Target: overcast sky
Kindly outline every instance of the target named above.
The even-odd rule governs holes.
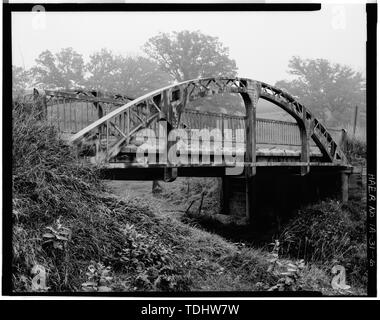
[[[294,54],[306,58],[324,58],[336,63],[346,64],[361,72],[365,70],[366,17],[364,4],[340,5],[322,5],[321,11],[307,12],[217,12],[213,13],[199,12],[115,12],[101,13],[89,12],[45,13],[46,20],[41,22],[35,13],[19,12],[12,14],[12,42],[13,64],[28,67],[32,66],[39,53],[47,49],[55,53],[64,47],[72,47],[87,59],[90,54],[102,48],[106,48],[123,55],[136,55],[143,54],[141,48],[148,39],[160,32],[187,30],[199,30],[203,33],[218,37],[230,50],[230,57],[236,60],[239,76],[251,78],[273,84],[278,80],[291,77],[287,74],[289,60]]]

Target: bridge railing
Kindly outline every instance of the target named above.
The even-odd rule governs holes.
[[[56,125],[61,132],[69,136],[76,133],[114,110],[132,100],[132,99],[125,96],[118,95],[104,96],[97,92],[79,91],[71,92],[65,92],[51,91],[47,90],[41,96],[44,100],[44,105],[46,117],[49,122]],[[299,149],[301,145],[301,140],[299,127],[296,123],[284,121],[256,118],[256,142],[258,145],[287,146],[291,148]],[[222,130],[226,128],[233,129],[245,129],[245,117],[241,116],[206,112],[202,112],[195,110],[185,109],[182,115],[181,121],[187,128],[198,129],[207,128],[211,129],[218,128]],[[113,119],[113,123],[117,125],[117,129],[128,135],[133,125],[146,118],[143,107],[130,112],[128,110]],[[342,141],[342,130],[330,130],[336,141]],[[99,139],[112,139],[105,130],[99,130]],[[150,127],[154,130],[157,136],[158,130],[158,126],[156,122],[151,122]],[[310,147],[318,150],[314,141],[310,141]],[[232,141],[236,141],[235,133],[233,130]]]
[[[56,125],[61,132],[69,134],[74,134],[118,107],[129,101],[131,101],[121,96],[118,100],[108,97],[99,97],[82,95],[64,92],[61,94],[54,92],[47,91],[46,94],[45,108],[46,118],[50,123]]]
[[[46,112],[48,121],[52,124],[56,125],[60,132],[70,135],[79,131],[98,119],[100,114],[105,115],[115,109],[118,106],[102,104],[103,109],[101,114],[99,108],[91,100],[87,101],[64,97],[53,97],[47,104]],[[276,120],[257,118],[256,135],[257,143],[262,144],[300,146],[301,144],[299,129],[296,123]],[[236,140],[235,129],[245,129],[245,125],[244,116],[240,116],[197,111],[198,110],[185,110],[181,119],[187,128],[198,129],[212,129],[217,128],[223,131],[225,129],[233,129],[232,134],[232,140]],[[133,119],[128,119],[128,115],[116,119],[117,124],[124,132],[128,132],[128,127]],[[158,136],[158,125],[154,123],[151,127]],[[129,115],[130,118],[135,115]]]
[[[299,128],[297,124],[291,122],[276,120],[257,118],[256,121],[256,143],[261,144],[274,144],[281,145],[300,146],[301,144]],[[211,129],[216,128],[223,130],[226,128],[233,129],[233,138],[235,129],[245,129],[245,117],[241,116],[222,114],[203,112],[192,110],[185,110],[184,114],[182,117],[182,121],[190,127],[199,129],[206,128]]]

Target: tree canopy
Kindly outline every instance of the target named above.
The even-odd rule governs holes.
[[[83,57],[72,48],[65,48],[55,54],[52,53],[48,50],[43,51],[36,60],[36,66],[30,69],[35,81],[35,85],[41,84],[50,88],[63,89],[77,88],[83,86],[84,82],[84,64]]]
[[[102,50],[91,55],[90,60],[86,65],[86,69],[89,75],[86,81],[86,87],[89,88],[124,94],[134,97],[136,97],[153,90],[170,84],[170,77],[159,69],[158,65],[146,58],[140,56],[134,57],[125,57],[117,55],[106,49]]]
[[[166,73],[162,71],[156,63],[147,58],[139,56],[133,57],[117,55],[111,51],[104,48],[90,55],[88,63],[85,64],[82,55],[76,52],[71,48],[65,48],[57,53],[53,53],[48,50],[43,51],[36,60],[36,65],[29,70],[24,70],[20,67],[13,66],[13,87],[20,92],[21,88],[30,86],[26,84],[26,81],[32,80],[31,86],[34,86],[52,89],[74,89],[83,88],[125,94],[132,97],[136,97],[153,90],[168,85],[171,81],[171,77]]]
[[[352,121],[355,105],[365,113],[365,80],[361,73],[355,71],[348,66],[337,64],[333,64],[325,59],[302,59],[294,55],[289,62],[289,73],[296,78],[290,81],[278,81],[275,85],[280,88],[284,89],[294,96],[312,110],[315,115],[330,126],[347,124]]]
[[[229,49],[221,43],[217,37],[203,34],[198,31],[182,31],[170,33],[160,33],[146,42],[143,48],[148,57],[138,56],[128,56],[116,55],[111,51],[104,48],[90,55],[86,64],[83,57],[72,48],[64,48],[55,54],[46,49],[35,60],[36,64],[29,70],[22,71],[19,67],[15,67],[13,73],[14,88],[21,89],[25,84],[27,75],[32,81],[28,88],[35,86],[51,89],[71,89],[84,88],[124,94],[132,97],[136,97],[153,90],[166,86],[174,81],[183,81],[201,77],[236,76],[237,67],[235,61],[229,57]],[[201,110],[220,111],[230,113],[245,112],[239,95],[227,95],[197,100],[195,107]]]
[[[229,58],[229,49],[222,44],[218,38],[203,34],[197,30],[192,32],[186,31],[167,33],[160,33],[156,36],[149,39],[145,44],[143,48],[146,54],[155,61],[157,62],[161,69],[171,75],[174,80],[181,81],[189,80],[200,77],[223,76],[235,76],[237,69],[235,60]]]

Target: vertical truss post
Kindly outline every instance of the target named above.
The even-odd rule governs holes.
[[[245,122],[246,138],[245,165],[245,179],[246,201],[246,218],[252,221],[256,194],[255,185],[256,165],[256,107],[260,96],[261,90],[260,84],[254,81],[247,81],[243,84],[247,87],[247,93],[242,93],[243,98],[246,110],[246,118]]]
[[[99,126],[98,131],[98,136],[95,146],[96,144],[96,157],[98,164],[101,160],[101,141],[103,130],[103,126]],[[102,106],[100,102],[94,102],[97,112],[98,119],[101,119],[104,115]],[[94,93],[93,91],[94,96],[99,97],[101,96],[101,93],[99,91],[95,91]],[[108,141],[107,143],[107,148],[108,146]]]
[[[109,121],[110,120],[106,121],[106,159],[108,159],[109,153]]]
[[[130,109],[127,109],[125,114],[126,116],[126,132],[125,132],[128,137],[130,130]]]
[[[247,81],[246,84],[248,92],[242,94],[246,110],[245,128],[246,132],[246,146],[245,159],[246,167],[245,169],[247,178],[250,178],[256,174],[256,165],[255,167],[256,159],[256,107],[260,96],[261,88],[260,84],[254,81]]]
[[[97,112],[98,119],[101,119],[104,115],[103,108],[100,102],[94,102]],[[101,97],[101,93],[99,91],[95,91],[97,92],[94,92],[94,96],[99,97]],[[99,135],[99,139],[101,139],[102,131],[102,129],[100,125],[98,133]]]
[[[66,98],[63,105],[63,130],[66,130],[67,126],[67,122],[66,107]],[[88,122],[87,123],[88,125]]]
[[[72,104],[70,99],[69,101],[69,130],[71,134],[73,130],[72,127]]]
[[[43,92],[42,96],[37,89],[34,89],[33,92],[33,97],[34,103],[38,110],[40,119],[48,120],[47,107],[47,101],[46,94],[47,93]]]
[[[74,114],[74,118],[75,132],[78,132],[78,128],[77,113],[77,108],[74,104],[74,110],[73,108]]]
[[[305,166],[301,166],[301,175],[305,175],[309,173],[310,171],[310,142],[309,144],[310,138],[310,125],[306,118],[306,111],[304,107],[302,109],[303,116],[302,119],[302,124],[299,124],[301,139],[301,157],[300,161],[308,164]]]
[[[172,93],[168,90],[165,90],[162,94],[162,113],[163,111],[162,117],[165,119],[167,127],[166,144],[166,157],[167,165],[164,169],[164,181],[169,182],[174,181],[177,177],[178,172],[177,168],[173,168],[169,166],[168,154],[170,149],[175,142],[171,141],[168,140],[169,134],[173,127],[172,126],[174,119],[173,107],[172,107],[170,99],[170,93]]]

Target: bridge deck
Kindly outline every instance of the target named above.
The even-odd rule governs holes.
[[[112,169],[119,168],[151,168],[184,167],[195,168],[199,167],[208,168],[216,167],[225,168],[229,168],[236,167],[236,164],[226,161],[224,155],[235,157],[240,159],[244,159],[245,149],[245,143],[236,146],[236,141],[230,141],[230,147],[225,148],[221,147],[214,149],[213,144],[204,146],[196,147],[192,146],[190,142],[181,144],[176,146],[180,151],[177,155],[182,155],[182,162],[174,164],[169,164],[166,160],[162,162],[160,159],[166,159],[166,150],[160,143],[159,138],[140,149],[146,154],[140,161],[136,161],[136,155],[142,144],[129,144],[124,146],[118,156],[106,163],[102,164],[102,167]],[[332,167],[344,169],[349,169],[350,166],[327,162],[322,161],[323,156],[318,147],[314,146],[310,146],[310,163],[300,161],[301,155],[301,146],[270,144],[256,144],[256,163],[245,163],[241,160],[238,166],[275,167],[300,167],[304,166],[317,167]],[[86,162],[97,164],[96,156],[90,154],[84,157]],[[69,139],[71,135],[63,133],[64,139]],[[219,162],[214,161],[218,155],[222,155]],[[204,157],[210,160],[207,162],[202,161]],[[105,138],[100,142],[106,144]],[[198,158],[198,162],[194,163],[195,158]],[[109,140],[113,140],[111,136]]]

